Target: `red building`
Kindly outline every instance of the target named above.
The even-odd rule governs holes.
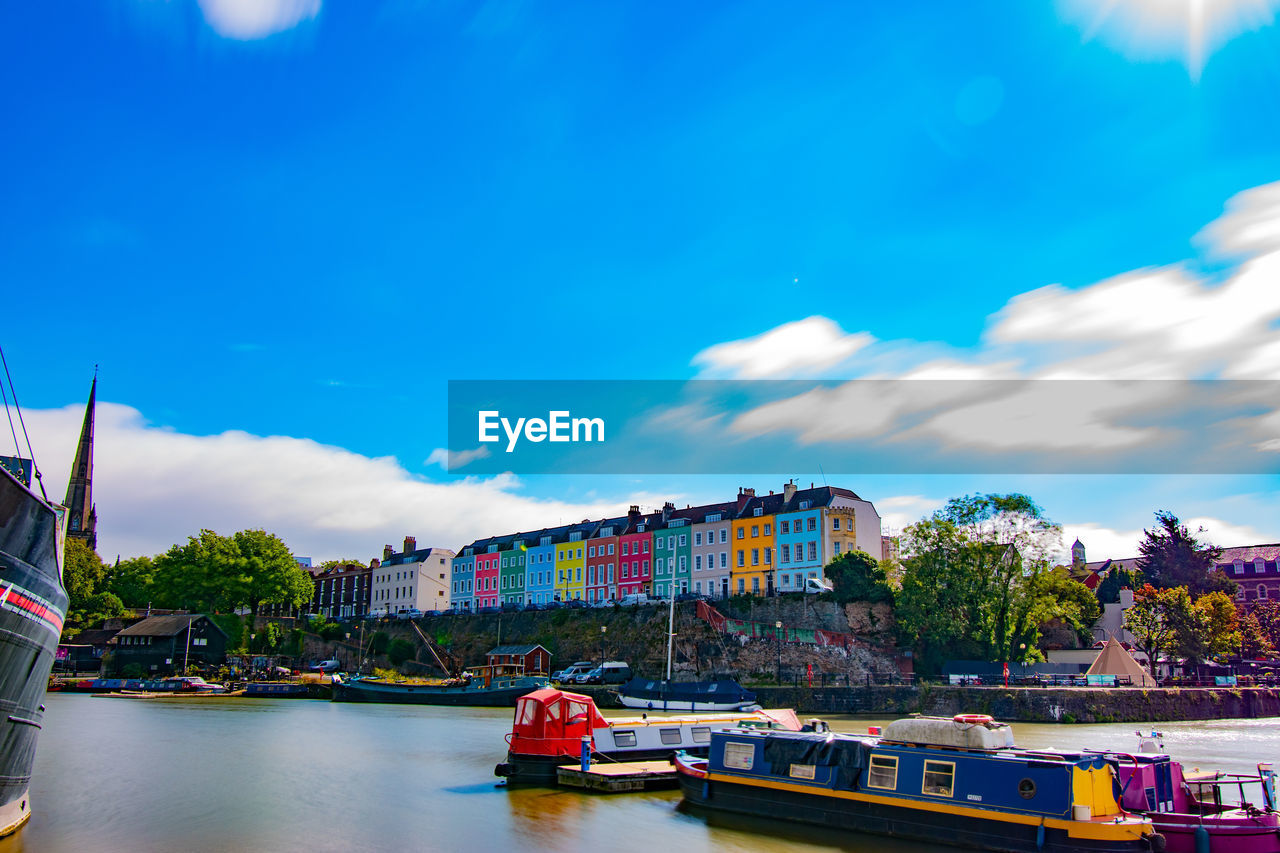
[[[475,558],[474,585],[474,599],[476,608],[501,606],[501,592],[499,588],[500,578],[500,555],[496,551],[492,553],[477,554]]]
[[[626,530],[629,521],[627,517],[603,520],[596,537],[586,541],[587,554],[585,560],[586,577],[585,584],[586,599],[588,603],[615,600],[617,596],[616,575],[619,558],[619,536]]]
[[[373,567],[372,563],[368,566],[357,564],[342,564],[333,566],[313,574],[313,593],[311,612],[321,614],[328,618],[335,619],[362,616],[369,612]]]
[[[522,668],[525,675],[550,675],[551,653],[540,645],[505,645],[496,647],[487,653],[487,664],[491,666],[514,665]]]
[[[653,538],[651,517],[640,514],[638,506],[632,506],[628,516],[628,528],[619,538],[619,571],[617,581],[617,592],[619,597],[631,594],[644,593],[649,595],[652,591],[652,556]],[[660,520],[661,516],[657,514],[656,518]]]

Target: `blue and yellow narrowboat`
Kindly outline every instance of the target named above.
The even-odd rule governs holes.
[[[890,723],[879,738],[831,733],[819,722],[798,733],[743,728],[713,732],[707,758],[677,757],[678,778],[686,801],[695,806],[753,815],[767,814],[787,820],[961,847],[1022,853],[1094,851],[1163,851],[1165,841],[1146,817],[1125,812],[1113,791],[1114,768],[1097,754],[1023,751],[1014,747],[1011,728],[980,715],[959,715],[954,718],[915,717]]]

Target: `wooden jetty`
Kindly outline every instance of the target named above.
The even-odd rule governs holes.
[[[561,785],[606,793],[612,793],[677,787],[678,783],[674,764],[668,760],[652,760],[625,762],[595,762],[584,772],[579,765],[565,765],[557,768],[557,782]]]

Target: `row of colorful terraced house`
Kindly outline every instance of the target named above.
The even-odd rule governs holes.
[[[881,520],[873,505],[847,489],[826,486],[801,489],[789,481],[778,494],[756,495],[754,489],[740,489],[735,501],[679,509],[667,502],[660,511],[645,513],[633,505],[627,515],[479,539],[462,547],[453,558],[447,593],[452,610],[465,611],[511,604],[540,604],[581,600],[590,603],[614,601],[641,594],[662,598],[678,593],[697,593],[711,597],[816,590],[826,585],[822,567],[845,551],[859,548],[879,560],[882,555]]]

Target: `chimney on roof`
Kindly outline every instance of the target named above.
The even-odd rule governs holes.
[[[383,561],[389,561],[394,553],[392,545],[386,544],[388,545],[384,545],[383,554]]]
[[[404,539],[404,553],[408,554],[416,550],[416,537],[410,536],[406,536]]]
[[[748,488],[740,487],[737,499],[737,510],[741,510],[751,498],[755,497],[755,492],[754,488]]]
[[[641,515],[639,505],[629,505],[628,518],[633,522],[639,519]]]
[[[664,523],[670,518],[671,513],[675,511],[675,506],[672,502],[668,501],[664,503],[662,510],[662,517]]]
[[[783,490],[784,504],[789,504],[796,493],[797,489],[793,479],[785,483]]]
[[[815,486],[816,485],[812,482],[811,481],[810,489],[813,489]]]
[[[375,569],[380,567],[380,561],[376,558],[372,558],[369,565],[369,569]]]

